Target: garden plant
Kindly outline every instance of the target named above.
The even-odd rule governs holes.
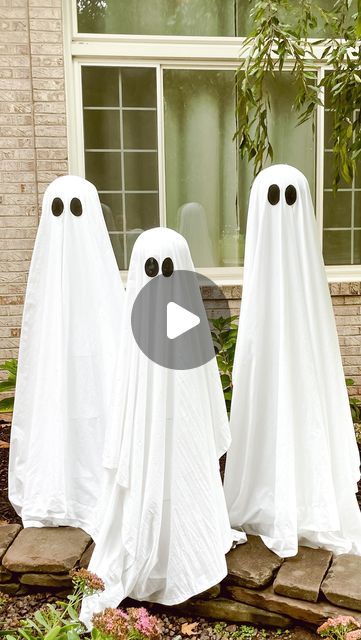
[[[96,594],[104,589],[104,583],[99,577],[85,569],[79,569],[71,573],[74,588],[72,593],[67,597],[66,601],[59,601],[55,605],[48,603],[29,617],[23,620],[18,628],[5,631],[0,631],[0,635],[8,640],[78,640],[83,637],[95,640],[157,640],[161,634],[161,626],[159,620],[154,616],[149,615],[145,608],[129,608],[124,610],[108,608],[93,617],[93,628],[91,632],[87,631],[79,618],[80,609],[84,597]],[[0,610],[6,603],[6,596],[0,596]]]

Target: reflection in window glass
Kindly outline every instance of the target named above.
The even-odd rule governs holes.
[[[247,36],[253,28],[253,23],[250,16],[254,3],[247,0],[153,0],[147,2],[143,0],[77,0],[78,31],[82,33],[126,34],[220,37]],[[318,17],[318,24],[309,37],[317,37],[331,35],[324,32],[322,20]],[[331,10],[335,0],[319,0],[318,4],[322,9]],[[352,0],[349,12],[350,18],[357,11],[357,0]],[[288,24],[292,19],[292,13],[285,13],[281,18]],[[294,0],[295,5],[300,3]]]
[[[142,0],[95,0],[91,2],[87,0],[77,0],[78,31],[88,33],[107,33],[157,35],[169,35],[208,36],[235,36],[235,0],[153,0],[149,2]]]
[[[325,144],[324,167],[324,190],[323,225],[324,229],[323,240],[323,249],[325,264],[333,265],[354,264],[361,264],[361,187],[360,180],[361,162],[359,162],[358,170],[351,184],[341,179],[337,194],[333,193],[334,156],[332,151],[330,139],[332,134],[333,120],[333,113],[328,108],[325,112]],[[326,106],[328,106],[327,95],[326,96]],[[355,117],[358,111],[355,110]]]
[[[234,71],[164,70],[166,193],[167,224],[184,235],[189,243],[195,265],[200,267],[240,265],[242,244],[239,232],[236,185],[237,149],[232,139],[236,128],[235,115]]]
[[[106,67],[97,67],[83,67],[82,74],[83,96],[83,111],[86,178],[95,184],[98,191],[104,215],[118,263],[120,269],[128,268],[130,254],[136,238],[143,230],[159,225],[158,188],[158,165],[156,99],[156,78],[155,69]]]
[[[237,26],[237,35],[242,36],[248,35],[254,28],[254,23],[251,18],[250,14],[252,9],[254,6],[254,2],[246,2],[243,0],[238,0],[236,4]],[[326,37],[332,35],[328,30],[326,31],[324,27],[324,22],[319,13],[315,9],[315,13],[318,23],[314,30],[309,33],[309,37],[312,38]],[[281,9],[280,14],[281,20],[286,24],[295,25],[296,13],[291,13],[285,9]],[[334,0],[318,0],[317,5],[324,10],[331,10],[334,5]],[[357,10],[357,0],[352,0],[348,14],[350,18],[350,25],[352,20],[352,16]],[[296,0],[292,0],[295,6],[295,7],[301,4]]]

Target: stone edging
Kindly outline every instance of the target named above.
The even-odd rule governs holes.
[[[196,597],[171,609],[186,615],[205,617],[233,622],[242,622],[281,627],[291,626],[296,621],[319,626],[326,618],[341,615],[353,615],[361,624],[361,557],[344,554],[333,558],[332,552],[301,547],[297,556],[284,561],[269,550],[258,537],[250,536],[247,544],[238,546],[227,554],[228,575],[224,581]],[[21,529],[20,525],[6,524],[0,526],[0,591],[12,594],[17,594],[46,588],[57,592],[71,589],[71,579],[69,573],[74,567],[87,567],[94,547],[90,537],[83,530],[69,527]]]

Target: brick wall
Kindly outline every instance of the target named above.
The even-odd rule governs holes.
[[[36,232],[42,195],[48,183],[56,177],[67,172],[67,142],[66,133],[61,8],[61,0],[0,0],[0,360],[17,356],[22,311],[27,275]]]
[[[21,318],[27,275],[38,222],[42,196],[47,185],[58,176],[67,173],[67,140],[65,106],[61,0],[0,0],[0,360],[17,356],[20,332]],[[356,384],[353,392],[361,396],[361,283],[330,284],[346,376],[354,378]],[[223,288],[232,313],[237,314],[239,310],[241,290],[239,286],[228,286]],[[223,300],[216,299],[209,291],[204,300],[210,316],[224,315],[226,310]]]

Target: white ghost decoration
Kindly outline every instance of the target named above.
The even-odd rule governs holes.
[[[89,627],[94,613],[110,606],[117,606],[126,596],[170,605],[181,602],[219,582],[227,573],[225,554],[231,547],[236,532],[231,532],[219,470],[219,458],[227,450],[230,440],[226,409],[215,357],[205,365],[190,370],[171,370],[152,362],[138,347],[131,330],[131,314],[134,301],[141,290],[151,279],[144,270],[147,262],[162,279],[162,267],[171,263],[174,270],[194,270],[186,240],[172,229],[156,228],[144,232],[137,240],[132,253],[126,290],[124,340],[120,353],[120,362],[128,365],[119,367],[112,424],[108,434],[104,462],[109,471],[109,479],[99,517],[100,525],[96,538],[96,545],[89,568],[105,581],[105,592],[84,599],[81,618]],[[157,319],[145,314],[144,323],[149,340],[160,340],[157,330]]]
[[[92,535],[94,505],[99,493],[102,480],[102,453],[115,365],[115,354],[121,330],[124,291],[95,187],[83,178],[74,176],[63,176],[51,183],[44,194],[42,213],[30,267],[22,325],[14,412],[11,435],[9,474],[9,498],[25,527],[67,525],[80,527]]]
[[[359,456],[353,428],[331,301],[317,233],[315,217],[307,180],[298,170],[286,165],[276,165],[262,171],[255,180],[251,191],[248,217],[242,302],[234,368],[234,387],[231,414],[232,443],[226,459],[225,492],[232,526],[243,527],[246,532],[260,535],[267,546],[282,557],[296,555],[299,544],[330,549],[336,553],[361,553],[361,517],[355,494],[359,477]]]

